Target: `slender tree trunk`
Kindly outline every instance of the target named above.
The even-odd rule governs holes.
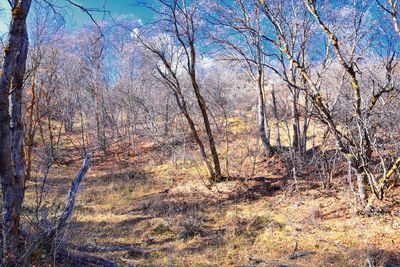
[[[310,121],[309,115],[308,113],[309,105],[308,96],[306,95],[305,101],[305,105],[306,113],[304,116],[303,128],[302,132],[301,139],[300,151],[302,155],[306,155],[305,154],[307,150],[307,146],[308,136],[307,134]]]
[[[215,144],[215,142],[212,131],[207,112],[207,109],[205,101],[202,95],[201,95],[199,86],[197,82],[196,76],[195,65],[195,49],[193,45],[191,46],[192,56],[192,68],[190,72],[191,82],[192,80],[192,86],[194,90],[196,96],[197,102],[201,112],[208,139],[211,153],[212,155],[214,166],[214,174],[211,178],[215,181],[218,181],[222,179],[222,174],[218,154]]]
[[[190,117],[188,113],[184,113],[185,117],[187,120],[193,136],[195,140],[195,141],[199,147],[202,160],[207,170],[209,176],[213,179],[217,178],[216,177],[215,169],[213,169],[211,164],[206,153],[204,145],[200,138],[198,134],[194,123]]]
[[[210,162],[208,159],[204,145],[198,134],[195,124],[191,118],[187,109],[186,102],[183,96],[178,93],[178,92],[174,91],[174,95],[178,106],[182,112],[188,124],[191,131],[193,137],[200,150],[200,154],[202,159],[202,161],[207,170],[209,177],[213,178],[215,175],[214,171]]]
[[[270,143],[270,141],[266,133],[266,121],[265,106],[265,102],[263,88],[263,75],[260,74],[258,78],[257,84],[258,88],[258,132],[266,153],[268,156],[272,154],[272,147]]]
[[[67,107],[65,111],[64,112],[64,129],[66,133],[71,133],[73,132],[75,113],[75,109],[76,108],[72,107],[72,103],[67,103]]]
[[[214,166],[214,175],[210,178],[214,181],[219,181],[222,179],[222,175],[218,153],[216,147],[214,138],[208,116],[206,103],[200,91],[200,88],[197,81],[196,68],[196,50],[194,42],[194,32],[192,37],[189,37],[190,57],[186,58],[188,59],[189,72],[196,99],[201,112],[209,143],[210,149],[212,155]],[[191,24],[193,27],[193,22],[191,19]]]
[[[32,150],[34,138],[34,131],[35,133],[34,126],[34,117],[33,119],[34,113],[34,106],[36,101],[35,82],[35,76],[34,74],[32,78],[31,91],[31,97],[29,111],[29,121],[27,137],[27,141],[26,154],[27,154],[26,159],[26,175],[25,180],[29,180],[31,176],[32,156]]]
[[[293,139],[292,146],[296,152],[299,152],[300,150],[300,117],[297,105],[298,105],[298,91],[297,93],[295,89],[293,89],[292,94],[292,106],[293,126]]]
[[[279,117],[277,105],[275,93],[274,87],[271,92],[272,99],[273,111],[276,122],[276,135],[277,133],[276,141],[279,148],[282,148],[280,132]]]
[[[214,138],[212,132],[211,127],[208,116],[207,111],[206,105],[204,100],[200,93],[200,91],[198,85],[196,81],[192,81],[199,107],[201,111],[202,116],[208,139],[211,153],[212,155],[214,166],[214,175],[212,176],[212,180],[217,181],[221,180],[222,176],[220,164],[217,150],[215,144]],[[192,78],[192,80],[194,79],[196,78]]]
[[[400,36],[400,23],[398,19],[398,14],[399,14],[397,10],[397,6],[398,2],[395,0],[388,0],[389,3],[391,8],[391,12],[390,13],[392,17],[392,21],[394,26],[394,28],[398,35]]]
[[[169,132],[169,115],[170,117],[169,110],[169,96],[168,94],[167,98],[165,110],[164,127],[164,136],[168,136]]]
[[[52,113],[50,109],[50,107],[51,97],[48,97],[46,94],[46,106],[47,124],[47,128],[49,136],[48,137],[50,145],[48,153],[50,154],[52,163],[54,161],[56,157],[56,153],[54,143],[54,138],[52,124]],[[43,138],[43,143],[46,147],[46,140],[47,139]]]
[[[87,153],[86,148],[85,131],[84,121],[82,109],[80,109],[80,129],[82,142],[83,154],[84,155],[86,156]]]
[[[101,132],[100,119],[99,103],[97,93],[96,91],[95,100],[95,112],[96,130],[96,134],[97,142],[100,147],[103,151],[104,154],[106,154],[106,151],[104,146],[103,145],[103,140]]]
[[[3,236],[2,264],[6,266],[15,265],[16,257],[15,252],[19,238],[19,230],[20,214],[18,189],[20,184],[14,186],[11,147],[11,135],[9,105],[9,92],[11,80],[14,78],[14,83],[18,82],[15,78],[23,77],[23,74],[17,72],[25,70],[26,58],[24,54],[28,46],[28,38],[26,28],[26,18],[30,8],[31,0],[20,0],[15,2],[12,10],[12,14],[9,32],[9,39],[5,51],[3,63],[0,76],[0,173],[2,188],[3,205],[2,209],[3,224],[2,228]]]

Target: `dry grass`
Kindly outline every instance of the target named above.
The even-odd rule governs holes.
[[[254,152],[254,162],[249,157],[249,151],[257,151],[257,143],[237,136],[251,130],[236,119],[231,119],[235,131],[230,138],[231,145],[227,155],[233,178],[208,188],[204,175],[204,169],[195,155],[190,161],[179,160],[174,163],[168,158],[161,157],[154,144],[138,141],[137,150],[133,157],[113,146],[110,156],[97,155],[79,196],[79,201],[74,218],[66,234],[66,240],[78,244],[133,244],[153,251],[148,256],[132,255],[124,252],[99,254],[104,257],[114,260],[123,266],[133,264],[143,266],[231,266],[255,264],[250,258],[264,259],[259,266],[276,266],[280,263],[292,266],[363,266],[367,259],[383,266],[383,262],[394,263],[386,266],[399,266],[400,230],[400,208],[394,204],[399,192],[393,191],[385,202],[379,203],[381,212],[372,217],[357,213],[357,206],[346,183],[346,177],[335,177],[333,187],[329,192],[323,191],[321,183],[317,179],[304,178],[295,186],[287,174],[281,158],[275,157],[266,160]],[[51,171],[49,180],[52,186],[47,202],[63,201],[68,185],[81,162],[77,161],[72,166],[58,166]],[[317,253],[294,259],[287,258],[293,253],[297,241],[300,251],[311,251]],[[31,183],[27,195],[28,206],[33,206],[35,194]],[[254,164],[254,178],[247,178]]]

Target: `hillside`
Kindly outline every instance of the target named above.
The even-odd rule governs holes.
[[[210,185],[199,172],[201,168],[195,162],[179,160],[175,165],[162,149],[166,147],[137,137],[133,152],[124,150],[117,144],[112,145],[110,155],[104,156],[101,151],[96,153],[90,170],[79,193],[78,202],[73,220],[62,240],[81,248],[106,248],[129,245],[144,251],[100,252],[95,254],[124,266],[362,266],[400,266],[399,248],[400,210],[397,202],[399,190],[392,191],[383,202],[377,202],[375,211],[368,214],[360,213],[360,205],[355,202],[354,193],[349,189],[345,163],[334,176],[331,188],[326,190],[314,171],[318,166],[311,161],[307,167],[309,175],[303,174],[296,182],[287,173],[284,155],[277,155],[267,158],[260,156],[256,158],[254,178],[230,177],[226,181]],[[66,195],[66,190],[81,162],[75,159],[72,163],[55,167],[48,176],[49,189],[48,203],[64,201],[59,196]],[[234,145],[240,146],[240,140],[232,140],[230,151],[240,152]],[[33,201],[34,192],[28,192],[27,201]],[[251,170],[241,169],[244,173]]]
[[[290,0],[90,0],[9,0],[0,3],[0,267],[70,267],[167,266],[222,266],[253,267],[276,266],[400,266],[400,14],[399,0]]]

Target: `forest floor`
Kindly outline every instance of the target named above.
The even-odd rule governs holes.
[[[205,179],[201,168],[192,161],[172,161],[165,148],[150,141],[139,140],[132,151],[125,151],[118,145],[110,146],[110,153],[106,156],[100,152],[96,153],[90,170],[82,185],[73,219],[64,237],[65,241],[78,245],[95,245],[104,246],[129,244],[150,251],[144,255],[126,252],[98,253],[101,257],[112,260],[123,266],[135,265],[140,266],[365,266],[400,266],[400,205],[399,190],[392,191],[385,201],[377,203],[377,210],[371,215],[362,214],[348,185],[347,171],[345,165],[338,171],[329,190],[323,189],[322,182],[317,178],[304,178],[300,175],[296,182],[288,175],[283,158],[276,155],[269,158],[255,156],[254,166],[249,163],[231,163],[234,168],[247,169],[254,167],[253,178],[245,179],[246,175],[238,171],[226,181],[210,186]],[[48,203],[56,202],[61,203],[65,200],[68,187],[80,165],[80,159],[67,164],[61,164],[53,168],[49,175],[50,194],[45,197]],[[244,149],[236,140],[231,142],[231,152],[237,154]],[[27,203],[33,203],[35,198],[34,190],[27,190]],[[310,168],[317,167],[310,163]]]

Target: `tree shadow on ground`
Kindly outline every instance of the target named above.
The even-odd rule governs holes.
[[[203,211],[208,208],[217,206],[221,207],[234,203],[238,203],[256,201],[264,197],[270,197],[277,193],[281,188],[281,181],[276,179],[271,179],[264,177],[256,177],[252,179],[233,181],[234,185],[231,190],[220,193],[210,190],[208,194],[199,192],[175,192],[168,189],[154,194],[152,194],[138,200],[135,204],[136,207],[126,213],[142,213],[151,214],[157,217],[162,217],[166,215],[170,215],[187,214],[194,210],[199,211]],[[222,186],[221,182],[218,186]],[[227,183],[233,183],[231,181]]]
[[[242,265],[245,266],[253,266],[257,267],[266,266],[293,266],[291,267],[304,266],[305,262],[308,266],[327,266],[331,267],[335,266],[351,267],[349,266],[372,267],[396,267],[400,266],[400,253],[377,249],[376,248],[364,249],[345,247],[342,252],[336,253],[330,253],[326,251],[313,251],[313,253],[309,252],[297,251],[297,256],[283,257],[279,259],[271,259],[258,257],[249,255],[248,261],[250,265]]]
[[[328,266],[353,266],[372,267],[376,267],[380,266],[385,267],[396,267],[400,266],[400,254],[395,252],[378,249],[372,247],[368,249],[348,248],[347,247],[347,251],[339,254],[328,255],[323,262]]]

